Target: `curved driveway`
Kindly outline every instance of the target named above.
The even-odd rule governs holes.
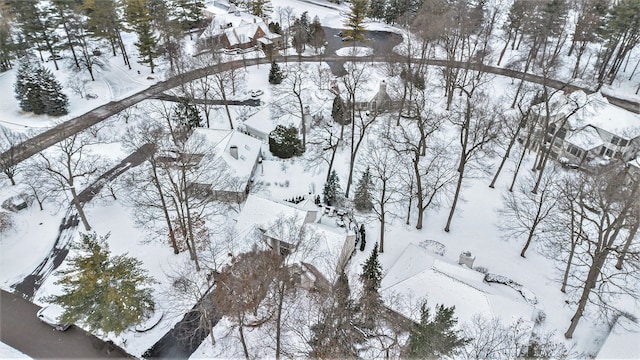
[[[18,163],[57,143],[67,137],[84,130],[108,118],[133,105],[180,85],[217,72],[238,68],[249,65],[270,63],[270,59],[264,58],[231,61],[190,71],[155,84],[144,90],[118,101],[112,101],[75,118],[60,124],[17,145],[12,149],[0,154],[0,164]],[[464,67],[474,70],[486,72],[524,80],[540,84],[545,84],[556,89],[582,90],[589,94],[595,91],[587,88],[567,84],[561,81],[544,78],[540,76],[509,69],[499,68],[478,63],[452,62],[444,60],[428,59],[424,62],[429,65],[440,66]],[[338,56],[334,55],[327,56],[321,55],[301,58],[306,62],[343,62],[347,61],[362,62],[401,62],[407,60],[396,54],[376,55],[365,57]],[[640,113],[640,104],[622,99],[609,96],[605,96],[611,103],[636,113]],[[277,61],[296,61],[300,59],[297,55],[273,57]],[[412,62],[417,63],[420,59],[412,59]]]

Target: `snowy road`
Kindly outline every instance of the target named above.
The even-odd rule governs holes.
[[[56,331],[50,326],[42,322],[36,317],[36,312],[41,308],[18,296],[9,293],[2,290],[0,297],[0,341],[12,347],[33,358],[56,358],[60,359],[79,358],[121,358],[130,357],[126,353],[103,342],[79,328],[73,326],[64,332]]]

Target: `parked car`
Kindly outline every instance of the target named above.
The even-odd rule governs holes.
[[[64,311],[64,310],[61,306],[53,304],[53,305],[46,306],[41,309],[37,312],[37,317],[43,322],[51,326],[56,330],[61,331],[65,331],[72,325],[70,324],[62,323],[60,320]]]
[[[264,94],[264,92],[262,90],[258,89],[256,90],[251,90],[250,93],[251,97],[258,97]]]
[[[340,39],[344,42],[351,41],[353,40],[353,37],[349,36],[345,36],[347,37],[342,37],[342,39]]]

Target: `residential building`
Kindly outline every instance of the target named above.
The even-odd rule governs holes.
[[[243,51],[251,48],[276,49],[282,47],[282,36],[271,32],[263,19],[238,12],[230,14],[216,14],[198,39],[198,46],[200,50],[219,47],[220,48],[230,50]]]
[[[640,150],[640,116],[636,114],[611,104],[598,92],[588,95],[581,91],[577,91],[569,94],[558,92],[554,94],[550,100],[548,124],[545,128],[547,114],[546,105],[542,103],[532,107],[532,119],[538,123],[535,138],[531,144],[531,148],[538,149],[542,146],[551,146],[551,157],[567,164],[572,164],[577,166],[597,160],[608,160],[615,159],[625,161],[629,161],[635,158]]]
[[[224,130],[204,128],[196,128],[187,141],[186,148],[198,156],[191,156],[197,169],[191,179],[192,190],[219,200],[239,203],[245,200],[250,190],[254,174],[262,159],[261,149],[262,141],[234,130]]]

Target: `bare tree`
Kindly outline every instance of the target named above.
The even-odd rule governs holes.
[[[51,180],[55,182],[60,190],[66,191],[70,191],[73,203],[80,217],[86,231],[90,231],[91,227],[88,222],[81,203],[85,200],[80,199],[76,188],[82,180],[86,180],[97,173],[100,169],[100,162],[96,155],[91,154],[89,147],[92,143],[87,140],[82,134],[75,134],[66,138],[54,146],[52,151],[46,153],[40,153],[41,160],[38,164],[39,168],[51,175]]]
[[[400,181],[399,177],[401,162],[397,158],[397,154],[377,145],[372,144],[368,146],[366,158],[364,164],[370,169],[373,185],[373,197],[372,201],[374,205],[373,210],[380,223],[379,250],[380,254],[384,252],[384,245],[385,225],[387,221],[387,216],[390,211],[389,207],[398,200],[400,189],[398,185]]]
[[[311,166],[317,166],[322,163],[327,163],[328,167],[327,175],[325,181],[327,181],[331,172],[339,146],[341,145],[340,136],[341,127],[332,120],[322,117],[315,124],[311,130],[308,142],[308,147],[304,158],[308,160]]]
[[[593,303],[602,311],[614,310],[616,302],[611,299],[622,295],[638,300],[637,289],[639,269],[637,258],[637,249],[625,252],[628,259],[619,271],[615,266],[619,255],[623,251],[626,238],[634,220],[633,209],[638,206],[640,188],[637,184],[625,185],[624,179],[625,173],[619,166],[613,165],[607,168],[597,170],[593,173],[581,173],[576,176],[577,186],[573,187],[580,192],[571,197],[576,200],[576,204],[570,209],[577,225],[572,230],[582,239],[582,243],[573,258],[573,267],[567,287],[577,293],[577,306],[569,327],[564,334],[566,338],[571,338],[589,303]]]
[[[0,126],[0,152],[0,166],[4,174],[10,181],[12,185],[16,185],[15,176],[20,170],[20,161],[16,158],[17,154],[16,146],[22,142],[26,137],[19,133],[12,131],[5,127]]]
[[[487,95],[480,93],[474,93],[475,87],[470,91],[462,89],[466,95],[464,104],[458,104],[454,110],[450,119],[451,123],[455,126],[459,128],[459,135],[460,155],[458,167],[458,179],[453,201],[446,225],[444,229],[446,232],[450,232],[450,227],[460,194],[464,177],[474,175],[473,173],[478,170],[483,170],[486,166],[482,161],[494,154],[493,143],[498,137],[501,125],[497,120],[496,114],[498,111],[490,106]]]
[[[534,194],[529,190],[535,181],[535,175],[531,174],[520,184],[515,192],[509,192],[503,195],[503,207],[498,212],[500,219],[499,227],[502,231],[502,235],[507,239],[517,238],[526,234],[526,241],[521,251],[520,256],[524,258],[527,250],[534,239],[536,239],[545,228],[545,223],[557,218],[556,213],[556,207],[559,197],[555,182],[558,175],[555,171],[549,171],[542,182],[539,194]]]
[[[302,138],[302,146],[306,151],[308,129],[307,131],[307,116],[310,112],[309,106],[305,104],[310,103],[309,95],[310,75],[310,71],[309,66],[301,63],[289,66],[285,77],[282,83],[275,92],[277,100],[272,103],[272,106],[275,116],[282,116],[282,114],[290,114],[300,119]]]

